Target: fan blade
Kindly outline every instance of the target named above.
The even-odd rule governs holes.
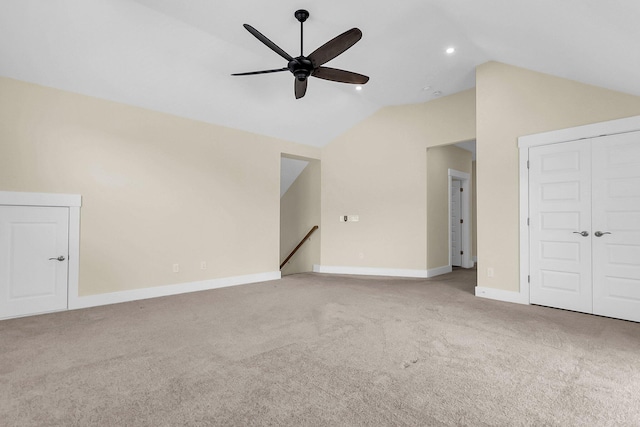
[[[294,87],[295,95],[296,99],[301,99],[299,98],[305,97],[304,96],[306,92],[308,79],[300,80],[299,81],[296,77]]]
[[[244,24],[244,27],[253,35],[264,44],[278,54],[288,61],[290,61],[294,58],[286,52],[249,24]]]
[[[353,28],[343,33],[321,46],[308,56],[308,59],[312,61],[314,68],[316,68],[333,59],[351,47],[362,38],[362,32],[357,28]]]
[[[328,67],[320,67],[315,69],[314,69],[311,75],[315,77],[327,80],[345,83],[356,84],[364,84],[368,82],[369,78],[367,76],[352,72]]]
[[[288,71],[289,69],[285,67],[286,68],[268,70],[251,72],[237,73],[232,74],[230,75],[234,76],[255,75],[260,74],[272,73],[284,71]]]

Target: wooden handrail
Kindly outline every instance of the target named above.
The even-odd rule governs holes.
[[[283,262],[282,262],[280,266],[280,271],[299,249],[304,243],[313,233],[313,232],[319,228],[316,224],[311,229],[295,248]]]

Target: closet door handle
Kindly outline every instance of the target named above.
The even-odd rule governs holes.
[[[590,234],[586,231],[581,231],[583,232],[573,232],[573,234],[579,234],[584,237],[586,237]]]
[[[606,234],[613,234],[610,232],[605,232],[597,231],[593,234],[597,237],[601,237]]]

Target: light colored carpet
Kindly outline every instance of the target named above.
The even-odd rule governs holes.
[[[501,425],[570,426],[640,425],[640,324],[535,306],[523,306],[473,297],[475,271],[459,271],[430,280],[304,274],[277,281],[0,322],[0,424],[4,426],[160,426],[201,425],[380,426]]]

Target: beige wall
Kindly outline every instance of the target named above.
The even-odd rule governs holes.
[[[449,145],[440,147],[432,147],[427,150],[427,250],[428,257],[427,262],[427,269],[432,269],[450,265],[449,241],[449,179],[448,170],[452,169],[472,175],[472,153],[459,147]]]
[[[285,259],[314,225],[320,225],[320,161],[312,160],[281,198],[280,221],[280,262]],[[320,264],[321,231],[319,228],[303,245],[294,256],[281,270],[283,275],[313,271],[313,264]]]
[[[82,195],[81,228],[80,294],[84,295],[234,276],[277,271],[279,266],[280,156],[282,152],[313,158],[319,158],[319,150],[266,137],[8,79],[0,77],[0,190],[53,193],[74,193]],[[180,264],[180,273],[172,273],[173,263]],[[201,260],[208,263],[208,270],[200,270]]]
[[[519,291],[519,247],[518,236],[519,226],[518,199],[519,195],[517,138],[521,136],[632,116],[640,114],[640,97],[616,92],[495,62],[491,62],[479,66],[476,73],[477,95],[477,187],[478,285],[512,291]],[[495,277],[487,278],[487,271],[490,267],[494,269]]]
[[[475,139],[475,90],[469,90],[423,104],[387,107],[380,110],[323,148],[322,153],[322,265],[339,266],[425,270],[427,265],[427,167],[425,153],[427,147]],[[361,221],[344,223],[338,221],[339,215],[359,215]]]
[[[279,166],[281,153],[319,159],[322,153],[321,199],[322,265],[423,270],[439,263],[428,259],[426,148],[477,138],[477,253],[479,257],[479,286],[518,291],[518,159],[517,140],[519,136],[640,114],[640,98],[493,62],[477,68],[477,88],[422,104],[383,108],[320,150],[262,136],[4,78],[0,78],[0,190],[82,194],[80,294],[84,295],[264,272],[278,271],[280,250],[280,227]],[[339,223],[339,215],[360,215],[360,222]],[[496,277],[486,278],[486,268],[493,267]],[[181,272],[171,273],[173,263],[180,263]],[[207,261],[209,269],[200,270],[200,261]]]

